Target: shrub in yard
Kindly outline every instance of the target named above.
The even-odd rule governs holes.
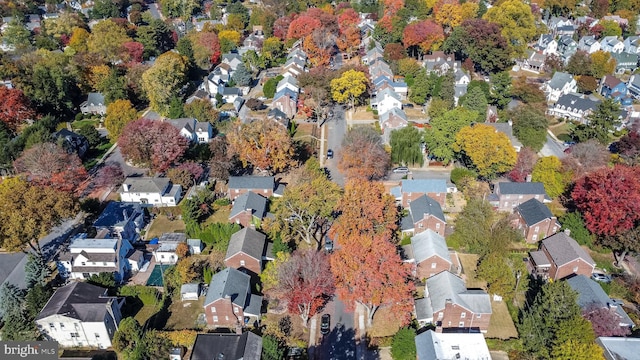
[[[394,335],[391,347],[391,355],[394,360],[412,360],[416,359],[415,333],[414,329],[408,328],[402,328]]]
[[[170,341],[174,346],[192,347],[195,342],[197,334],[196,330],[178,330],[174,331],[164,331],[159,334],[164,337]]]
[[[158,291],[154,288],[140,285],[136,285],[132,286],[127,285],[120,288],[119,293],[122,296],[127,296],[136,297],[140,299],[144,305],[154,305],[158,298]]]
[[[465,177],[476,178],[477,178],[477,174],[475,171],[467,169],[468,168],[456,168],[452,170],[450,178],[452,183],[457,185],[460,180]]]

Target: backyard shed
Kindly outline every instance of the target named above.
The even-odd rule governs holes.
[[[198,298],[200,294],[200,285],[195,283],[189,283],[187,284],[183,284],[181,287],[181,300],[198,300]]]

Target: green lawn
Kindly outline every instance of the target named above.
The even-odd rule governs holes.
[[[480,288],[485,289],[487,285],[485,281],[477,278],[476,269],[479,256],[476,254],[460,254],[459,252],[458,256],[460,260],[462,267],[464,276],[466,281],[465,282],[467,288],[475,289]]]
[[[92,125],[95,127],[99,124],[100,120],[98,119],[83,119],[79,121],[73,121],[71,124],[72,129],[76,130],[79,129],[85,125]]]
[[[114,145],[110,142],[106,142],[94,148],[90,149],[86,155],[86,159],[83,164],[84,168],[88,170],[95,166],[101,157]]]
[[[493,301],[491,302],[492,310],[489,327],[486,336],[488,338],[496,338],[505,340],[511,338],[517,338],[518,334],[517,330],[509,313],[506,303],[503,301],[499,302]]]

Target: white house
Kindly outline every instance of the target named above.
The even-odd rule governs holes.
[[[35,319],[36,326],[45,339],[56,341],[63,347],[93,347],[103,349],[109,348],[114,335],[122,318],[121,308],[124,303],[124,298],[111,297],[106,294],[107,289],[83,282],[72,282],[71,284],[58,288]]]
[[[166,264],[176,264],[179,259],[179,257],[176,252],[178,245],[186,242],[186,235],[183,233],[165,233],[160,236],[158,243],[158,247],[153,251],[153,255],[157,263]]]
[[[232,71],[238,70],[237,69],[237,67],[242,63],[242,58],[241,54],[233,53],[222,54],[222,58],[221,62],[230,66]]]
[[[601,39],[600,44],[600,50],[607,52],[614,53],[620,53],[624,51],[625,47],[623,42],[619,41],[617,37],[615,36],[606,36]]]
[[[489,360],[492,358],[487,345],[483,334],[479,333],[439,333],[432,330],[428,330],[415,337],[416,350],[418,359],[441,360],[461,359],[470,360]]]
[[[562,72],[556,72],[550,81],[545,84],[544,88],[547,95],[547,100],[550,102],[556,102],[563,95],[571,93],[577,92],[577,83],[571,74],[566,73]]]
[[[182,189],[181,185],[172,184],[170,180],[166,178],[150,177],[127,177],[118,191],[123,202],[130,202],[160,207],[169,206],[176,206],[180,201],[182,193]]]
[[[299,88],[297,79],[294,77],[290,76],[286,76],[286,77],[279,81],[276,88],[276,92],[279,92],[285,88],[290,90],[294,92],[299,92]]]
[[[636,54],[640,54],[640,37],[638,36],[629,36],[623,41],[624,47],[624,51],[629,53]]]
[[[194,254],[200,254],[202,251],[204,246],[203,245],[202,241],[199,239],[187,239],[187,244],[189,247],[189,253],[193,255]]]
[[[180,292],[182,301],[192,300],[193,301],[197,301],[200,295],[200,284],[196,283],[187,283],[189,284],[184,284],[181,286],[181,290]]]
[[[587,120],[589,114],[596,110],[601,101],[599,100],[592,100],[588,97],[577,94],[565,94],[567,95],[562,95],[554,105],[548,109],[548,114],[562,118],[578,121],[584,124]]]
[[[392,109],[402,109],[402,104],[400,96],[392,90],[387,88],[377,93],[374,101],[371,105],[376,108],[379,114],[383,114]]]
[[[601,49],[601,43],[596,40],[594,36],[583,36],[579,41],[578,46],[578,50],[581,50],[591,54]]]
[[[114,273],[116,281],[120,282],[127,277],[130,272],[139,270],[144,260],[141,252],[133,248],[127,239],[108,238],[104,239],[86,238],[86,234],[77,237],[72,240],[67,250],[60,253],[57,263],[59,271],[62,277],[74,279],[87,279],[93,275],[105,272]]]
[[[541,51],[543,55],[557,55],[558,47],[558,42],[554,38],[553,34],[541,34],[539,40],[535,46],[536,50]]]
[[[190,142],[195,143],[202,144],[210,142],[213,137],[213,127],[208,121],[199,121],[194,118],[181,118],[179,119],[174,119],[166,120],[179,130],[181,135],[189,140]]]
[[[87,100],[80,104],[80,109],[83,115],[90,114],[105,115],[107,107],[105,101],[104,96],[100,93],[96,92],[92,92],[87,95]]]

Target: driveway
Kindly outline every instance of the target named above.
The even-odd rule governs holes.
[[[157,3],[150,3],[152,4],[148,4],[148,10],[153,18],[156,19],[164,20],[164,16],[162,15],[160,11],[159,6]]]
[[[128,165],[124,160],[119,147],[116,147],[115,149],[105,160],[106,163],[110,162],[114,162],[120,165],[122,169],[125,176],[144,176],[148,169],[139,168]]]
[[[540,152],[544,156],[555,156],[561,159],[567,155],[563,152],[566,149],[562,143],[554,138],[551,134],[547,134],[547,140]]]
[[[255,85],[250,90],[247,96],[244,96],[245,100],[248,100],[252,98],[257,98],[262,91],[261,79],[266,72],[261,71],[256,77],[255,81],[254,79]],[[250,110],[247,106],[243,104],[238,113],[239,119],[244,123],[248,122],[251,118],[250,115]]]

